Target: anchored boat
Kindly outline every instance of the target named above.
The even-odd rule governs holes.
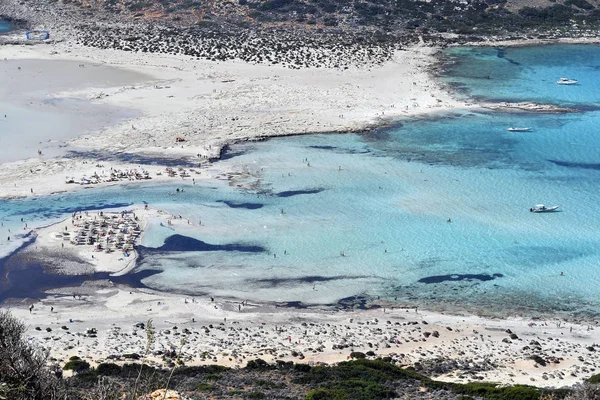
[[[573,79],[566,78],[562,77],[564,78],[560,78],[556,83],[560,85],[574,85],[578,83],[578,81]]]
[[[555,211],[560,207],[556,206],[546,207],[546,206],[542,204],[538,204],[531,208],[530,207],[530,212],[537,213],[547,212],[551,212]]]

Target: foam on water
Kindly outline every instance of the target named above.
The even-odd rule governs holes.
[[[146,202],[190,221],[189,227],[172,228],[153,221],[144,235],[137,271],[160,271],[142,280],[147,287],[192,295],[233,296],[242,299],[317,304],[334,303],[352,296],[375,296],[434,307],[503,314],[550,312],[597,314],[600,309],[600,258],[599,167],[600,135],[596,133],[600,118],[598,110],[575,114],[551,115],[496,113],[453,113],[430,120],[405,120],[395,127],[366,134],[298,136],[234,145],[218,167],[229,171],[229,180],[193,184],[179,181],[172,185],[146,184],[79,192],[40,199],[0,201],[0,216],[8,227],[21,225],[19,217],[48,221],[79,208],[119,207]],[[528,210],[537,203],[560,206],[560,212],[537,215]],[[595,60],[600,49],[575,46]],[[507,132],[509,126],[532,126],[532,132]],[[536,56],[521,56],[519,66]],[[184,184],[186,191],[169,195]]]

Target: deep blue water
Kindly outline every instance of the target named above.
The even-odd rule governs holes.
[[[600,72],[600,52],[596,44],[588,45],[553,45],[522,47],[502,48],[487,47],[483,48],[454,48],[447,52],[449,62],[443,79],[452,84],[465,94],[482,100],[505,101],[535,101],[563,105],[595,107],[600,106],[600,99],[597,92],[598,77]],[[562,77],[579,80],[578,84],[573,86],[557,85],[556,81]]]
[[[454,63],[445,79],[460,88],[462,95],[497,101],[531,100],[573,105],[585,111],[571,114],[545,114],[490,112],[453,112],[427,120],[401,120],[396,126],[364,134],[297,136],[236,145],[212,168],[236,172],[231,179],[190,182],[179,180],[170,185],[148,183],[89,190],[37,199],[0,201],[0,217],[5,222],[1,231],[22,229],[21,217],[32,224],[49,223],[75,210],[148,204],[191,220],[186,232],[151,221],[143,239],[140,260],[135,273],[152,272],[132,284],[187,294],[205,294],[293,304],[351,304],[350,298],[360,303],[376,297],[435,308],[498,314],[598,314],[600,310],[600,212],[600,168],[600,111],[594,111],[600,100],[594,89],[600,87],[600,77],[592,66],[600,62],[600,46],[543,46],[511,49],[452,49],[449,55]],[[528,209],[538,203],[559,206],[560,213],[532,214]],[[560,87],[553,82],[563,76],[581,80],[580,86]],[[532,132],[507,132],[510,126],[531,126]],[[184,185],[186,191],[168,195]],[[2,244],[6,250],[17,244]]]

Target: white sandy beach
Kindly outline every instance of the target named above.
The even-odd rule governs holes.
[[[108,86],[92,79],[84,89],[81,82],[71,90],[57,85],[39,98],[90,100],[91,104],[118,107],[137,111],[141,115],[96,131],[82,129],[81,135],[67,141],[64,151],[92,151],[109,154],[124,152],[171,158],[190,157],[199,161],[218,156],[224,144],[256,138],[306,133],[359,131],[378,126],[397,117],[446,110],[463,105],[431,79],[428,69],[432,67],[436,50],[424,47],[397,52],[395,60],[384,65],[345,70],[321,69],[317,68],[294,70],[280,66],[254,65],[238,62],[215,62],[157,54],[133,54],[126,52],[72,47],[64,42],[51,45],[29,46],[4,46],[0,48],[0,59],[15,60],[39,60],[39,68],[34,69],[36,74],[61,74],[56,68],[47,68],[49,61],[71,61],[76,70],[94,70],[92,64],[115,67],[113,78],[105,68],[108,80],[120,82],[120,78],[129,75],[133,83]],[[93,172],[84,155],[79,159],[54,158],[45,155],[43,143],[54,138],[39,137],[42,155],[32,148],[29,159],[5,164],[0,174],[0,191],[4,197],[25,196],[48,193],[67,189],[63,182],[67,171]],[[20,79],[27,81],[31,72],[21,69]],[[133,165],[110,165],[125,170]],[[176,143],[177,136],[184,138],[186,142]]]
[[[81,287],[63,290],[36,304],[31,315],[25,306],[13,308],[13,313],[30,325],[29,335],[34,341],[50,348],[52,356],[62,363],[74,354],[96,363],[109,360],[128,361],[121,355],[135,353],[143,355],[146,333],[133,325],[152,319],[157,332],[150,363],[161,363],[161,353],[173,349],[179,351],[182,338],[186,340],[180,354],[186,365],[217,364],[243,368],[248,360],[259,358],[269,361],[280,360],[309,363],[331,363],[347,360],[352,351],[373,352],[378,356],[390,356],[401,365],[412,365],[416,362],[442,363],[453,359],[459,366],[454,373],[441,375],[437,379],[464,382],[480,379],[497,382],[526,384],[545,387],[559,387],[574,384],[593,374],[599,362],[598,351],[592,352],[587,348],[597,343],[596,331],[587,326],[546,321],[529,321],[521,319],[493,320],[470,316],[453,316],[412,309],[384,308],[366,311],[339,311],[323,309],[299,310],[272,306],[219,299],[184,297],[146,291],[131,291],[108,284],[104,287]],[[542,367],[529,358],[532,354],[554,361]],[[89,328],[97,328],[97,337],[85,335]],[[512,340],[507,330],[518,336]]]
[[[193,60],[188,57],[133,53],[83,48],[64,42],[50,45],[0,47],[0,59],[37,61],[36,74],[62,74],[61,70],[45,68],[50,61],[73,62],[80,70],[91,70],[94,65],[119,68],[132,75],[129,81],[100,82],[80,80],[76,87],[61,86],[37,95],[38,99],[75,99],[92,104],[134,110],[134,116],[98,130],[82,129],[80,134],[37,138],[42,155],[35,148],[26,159],[5,162],[0,171],[0,193],[4,198],[35,196],[83,188],[65,182],[65,176],[87,176],[111,169],[131,170],[141,167],[133,163],[95,160],[86,154],[138,153],[154,157],[190,158],[205,166],[207,158],[218,157],[223,146],[236,141],[300,133],[358,131],[375,127],[395,118],[467,107],[432,79],[428,69],[435,65],[435,49],[419,47],[397,52],[395,59],[384,65],[345,70],[315,69],[294,70],[279,66]],[[152,318],[159,333],[153,351],[179,348],[180,338],[186,337],[183,353],[187,365],[216,363],[242,367],[248,359],[258,358],[331,363],[347,359],[351,351],[374,351],[378,356],[389,355],[403,365],[442,358],[460,361],[459,373],[444,375],[441,379],[465,381],[481,378],[491,381],[558,387],[573,384],[594,373],[600,352],[587,349],[598,342],[595,328],[553,321],[499,320],[399,309],[397,304],[381,300],[381,309],[349,311],[280,308],[267,304],[240,304],[240,300],[196,298],[125,288],[105,282],[54,291],[30,310],[31,299],[10,305],[13,313],[28,323],[31,340],[50,348],[52,356],[61,362],[74,354],[98,363],[114,355],[123,362],[122,354],[144,352],[145,334],[133,325]],[[117,254],[93,260],[94,271],[121,272],[125,267]],[[59,225],[39,230],[37,246],[59,249],[61,241],[55,234]],[[52,157],[45,143],[59,138],[65,145],[60,156]],[[543,367],[528,358],[534,354],[560,361]],[[157,181],[173,178],[157,174],[164,166],[144,166]],[[211,179],[220,173],[218,165],[204,169],[201,179]],[[63,157],[68,150],[83,152],[79,158]],[[68,248],[91,260],[91,252]],[[23,81],[31,79],[29,70],[20,70]],[[97,328],[97,336],[85,335],[88,328]],[[145,217],[163,218],[155,210]],[[152,355],[151,360],[159,363],[160,355]],[[105,70],[108,78],[113,79],[109,68]],[[508,329],[519,337],[511,339]]]

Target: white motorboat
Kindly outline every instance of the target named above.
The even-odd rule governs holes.
[[[538,204],[531,208],[530,207],[530,212],[538,213],[547,212],[551,212],[555,211],[560,207],[556,206],[546,207],[546,206],[542,204]]]
[[[565,77],[561,78],[556,82],[556,83],[560,85],[574,85],[578,83],[578,81],[574,79],[564,78]]]
[[[527,132],[532,131],[532,128],[530,127],[510,127],[506,129],[511,132]]]

